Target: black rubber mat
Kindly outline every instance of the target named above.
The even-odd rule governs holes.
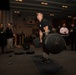
[[[22,55],[26,53],[24,52],[16,52],[13,54],[18,55]]]
[[[60,71],[63,67],[58,64],[57,63],[50,59],[50,61],[48,62],[43,62],[40,60],[41,56],[35,55],[36,56],[32,56],[33,61],[35,62],[41,74],[42,75],[53,75]]]

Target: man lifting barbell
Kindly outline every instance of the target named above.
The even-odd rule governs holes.
[[[43,18],[43,14],[41,13],[37,13],[37,18],[39,21],[39,26],[38,24],[39,30],[39,38],[37,38],[33,40],[35,47],[40,47],[40,43],[42,43],[43,53],[43,58],[46,58],[41,60],[45,62],[46,60],[46,62],[49,61],[49,53],[56,54],[60,53],[65,47],[65,41],[63,37],[59,34],[55,32],[56,33],[52,33],[52,27],[50,26],[48,21],[44,19]],[[50,33],[51,33],[51,34],[50,35]]]
[[[39,22],[39,26],[38,24],[39,30],[39,35],[40,43],[42,43],[43,51],[43,58],[46,58],[42,60],[43,62],[48,61],[49,61],[49,52],[46,48],[44,42],[45,42],[45,38],[44,37],[48,35],[50,33],[50,29],[51,29],[49,25],[49,22],[47,20],[43,19],[43,13],[39,13],[41,12],[37,13],[37,18]]]

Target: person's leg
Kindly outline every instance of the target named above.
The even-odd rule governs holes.
[[[11,52],[13,52],[13,38],[11,38]]]
[[[11,39],[7,39],[7,52],[9,53],[10,52],[11,44]]]
[[[46,49],[45,44],[45,35],[44,35],[42,40],[42,44],[43,52],[43,59],[44,57],[43,62],[50,60],[49,59],[49,51]]]
[[[10,47],[13,48],[13,38],[11,38],[10,41]]]
[[[72,42],[74,42],[72,37],[71,39],[71,50],[73,50],[74,43]]]
[[[74,38],[75,48],[75,52],[76,50],[76,38]]]
[[[43,47],[43,57],[47,59],[49,59],[49,53],[44,44]]]
[[[10,38],[9,41],[9,47],[11,53],[13,46],[13,38]]]
[[[3,43],[1,47],[2,49],[2,54],[4,54],[4,47]]]
[[[48,54],[45,52],[43,52],[43,57],[48,60],[49,58],[49,54]]]
[[[66,44],[65,45],[65,49],[66,51],[66,47],[67,45],[65,36],[63,36],[64,39]]]
[[[43,48],[43,56],[44,60],[43,58],[42,62],[50,62],[50,61],[49,58],[50,60],[49,56],[49,52],[45,47],[44,45]]]

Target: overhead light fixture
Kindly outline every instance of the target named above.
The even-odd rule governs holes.
[[[54,14],[50,14],[50,16],[54,16]]]
[[[42,2],[40,3],[44,5],[46,3]]]
[[[73,16],[68,16],[68,18],[71,18]]]
[[[22,0],[16,0],[14,1],[20,2],[24,1]]]
[[[49,4],[45,2],[45,5],[47,5]]]
[[[14,0],[17,1],[19,0]]]
[[[42,5],[48,5],[48,3],[46,2],[41,2]]]
[[[68,6],[66,5],[61,6],[64,8],[68,8]]]
[[[20,13],[20,11],[14,11],[14,13]]]
[[[21,1],[22,3],[22,0],[18,0]]]

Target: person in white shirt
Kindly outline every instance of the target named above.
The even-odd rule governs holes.
[[[60,28],[60,33],[62,36],[69,35],[69,29],[67,28],[65,23],[64,22],[63,27]]]
[[[69,29],[67,28],[65,23],[63,23],[63,25],[60,29],[60,30],[61,37],[62,35],[65,41],[67,46],[68,41],[69,31]]]

